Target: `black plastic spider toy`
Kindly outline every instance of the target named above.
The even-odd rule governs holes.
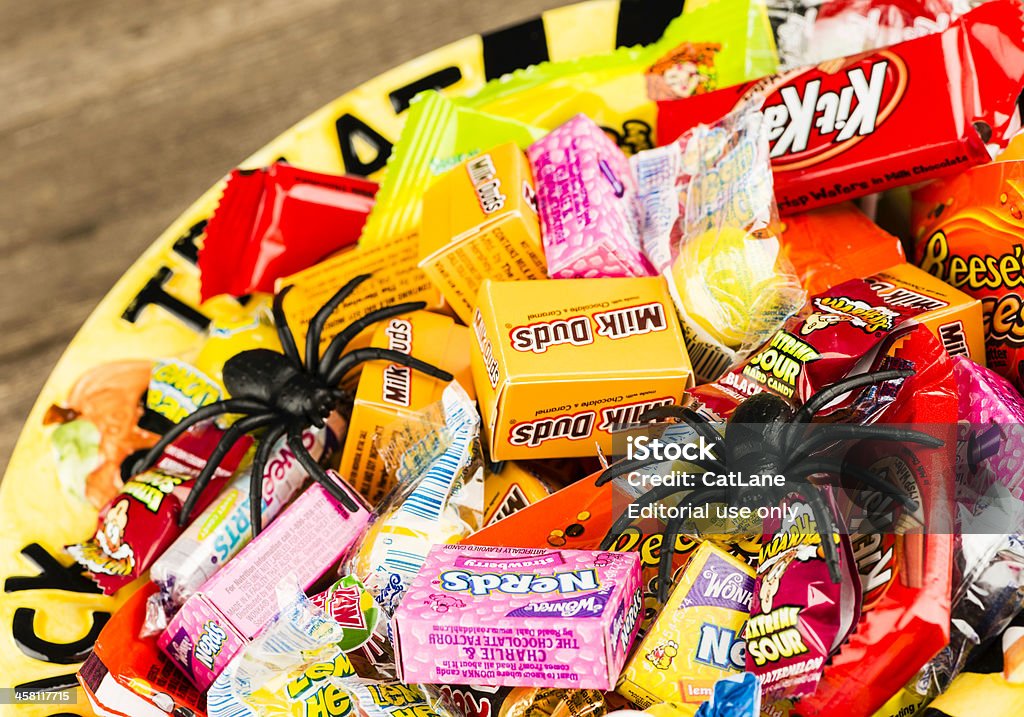
[[[777,504],[788,494],[796,492],[806,501],[813,513],[832,581],[840,582],[838,549],[831,537],[836,529],[833,514],[810,477],[824,475],[838,476],[839,483],[859,482],[878,492],[893,495],[910,512],[919,507],[909,496],[872,471],[851,462],[843,462],[814,455],[826,446],[844,440],[874,440],[913,443],[929,447],[941,447],[945,441],[922,432],[890,426],[834,423],[807,436],[807,426],[819,411],[853,389],[911,376],[914,372],[906,370],[885,370],[857,375],[824,387],[796,411],[785,399],[764,391],[745,399],[728,419],[723,437],[704,416],[684,406],[664,406],[651,409],[640,417],[640,423],[674,417],[708,442],[724,448],[724,453],[713,451],[711,460],[688,461],[702,470],[722,474],[733,471],[746,475],[763,474],[786,476],[784,488],[746,488],[738,493],[736,488],[714,487],[681,488],[676,485],[658,485],[635,499],[634,504],[648,505],[688,491],[679,504],[695,505],[725,503],[731,498],[747,505]],[[677,511],[665,524],[658,573],[659,598],[663,603],[668,597],[675,544],[685,522],[680,516],[685,511]],[[625,459],[608,467],[597,481],[598,486],[661,461]],[[612,525],[600,548],[608,551],[632,521],[627,510]],[[669,437],[671,428],[662,435]]]
[[[286,287],[274,297],[273,314],[283,353],[261,348],[246,350],[230,358],[223,367],[223,382],[231,398],[203,406],[174,426],[145,455],[136,466],[136,474],[152,466],[170,444],[193,425],[223,414],[242,414],[240,418],[227,429],[203,468],[182,508],[178,521],[183,528],[202,490],[207,486],[219,464],[242,436],[258,429],[266,429],[253,460],[249,487],[252,529],[255,536],[261,529],[262,484],[265,465],[275,444],[285,434],[290,448],[309,475],[349,510],[358,509],[351,497],[336,484],[303,446],[302,434],[310,425],[323,428],[326,419],[337,406],[351,397],[337,385],[349,370],[366,361],[384,360],[409,367],[445,381],[453,380],[450,373],[401,352],[382,348],[362,348],[343,354],[346,347],[357,335],[374,323],[391,317],[425,308],[425,302],[408,302],[378,309],[354,321],[335,336],[320,356],[319,347],[323,328],[331,315],[369,275],[360,275],[351,280],[318,310],[308,327],[304,363],[300,357],[290,328],[283,313],[283,300],[292,287]]]

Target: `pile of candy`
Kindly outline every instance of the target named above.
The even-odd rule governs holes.
[[[49,415],[62,483],[100,509],[96,533],[65,549],[105,594],[136,590],[106,625],[78,676],[97,714],[232,717],[267,715],[535,716],[668,715],[905,715],[943,708],[944,694],[975,660],[1004,654],[1000,681],[1024,683],[1024,640],[1015,624],[1024,596],[1024,152],[1018,101],[1024,82],[1024,8],[1015,0],[946,7],[944,0],[833,0],[823,3],[692,2],[655,45],[520,70],[463,99],[426,90],[412,104],[382,182],[316,173],[285,164],[232,174],[201,242],[202,297],[238,296],[238,316],[213,325],[189,354],[103,366]],[[640,119],[620,132],[604,127],[623,114]],[[93,442],[97,456],[60,448]]]

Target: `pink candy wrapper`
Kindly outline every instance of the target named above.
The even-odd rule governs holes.
[[[393,640],[402,681],[410,683],[487,685],[612,690],[640,625],[643,609],[639,554],[446,545],[434,547],[393,618]]]
[[[1015,498],[1024,498],[1024,398],[1007,380],[991,370],[963,357],[953,357],[953,372],[959,392],[959,422],[957,479],[959,484],[958,499],[971,505],[970,497],[984,495],[993,483],[1002,484]]]
[[[206,690],[232,659],[274,616],[277,610],[276,586],[287,576],[294,575],[301,587],[306,590],[348,553],[368,525],[371,513],[357,493],[335,475],[331,474],[361,508],[351,514],[319,484],[314,484],[304,492],[265,530],[222,569],[214,574],[181,608],[158,640],[158,646],[200,690]]]
[[[627,157],[598,125],[581,113],[529,147],[527,153],[534,172],[542,223],[542,230],[548,270],[550,278],[590,278],[651,276],[656,273],[641,250],[638,215],[635,203],[636,185]]]

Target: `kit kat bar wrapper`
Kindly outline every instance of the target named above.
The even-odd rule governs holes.
[[[809,66],[688,98],[659,102],[657,137],[665,144],[696,125],[712,123],[755,95],[763,95],[779,213],[793,213],[959,172],[990,160],[989,145],[1003,146],[1021,125],[1015,102],[1024,82],[1024,37],[1020,4],[1014,0],[992,0],[962,16],[945,30],[874,51]]]

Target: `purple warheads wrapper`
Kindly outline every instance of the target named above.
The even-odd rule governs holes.
[[[749,620],[745,632],[747,669],[760,679],[765,699],[795,698],[814,692],[829,656],[839,649],[856,623],[860,612],[860,589],[850,542],[842,530],[832,535],[839,551],[841,583],[832,582],[814,516],[808,504],[800,497],[792,495],[784,502],[784,519],[766,520]]]

